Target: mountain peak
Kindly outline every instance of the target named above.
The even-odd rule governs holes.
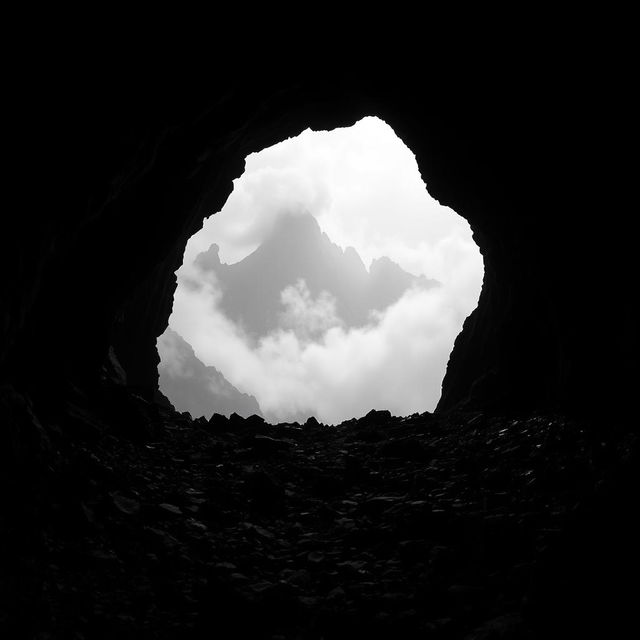
[[[208,418],[215,412],[229,416],[233,411],[245,417],[261,413],[257,400],[252,396],[241,392],[226,379],[222,373],[212,366],[207,366],[198,359],[192,346],[171,328],[167,328],[163,335],[158,340],[157,346],[161,359],[159,367],[159,385],[161,390],[179,411],[189,411],[194,418],[203,415]]]
[[[291,212],[286,212],[278,217],[275,222],[270,234],[272,237],[277,234],[297,234],[320,235],[322,232],[319,224],[316,218],[308,212],[295,213]]]
[[[195,259],[194,264],[203,271],[208,271],[215,270],[220,267],[221,263],[219,255],[219,245],[212,243],[208,250],[199,254]]]
[[[315,217],[307,212],[295,213],[283,213],[275,223],[269,235],[255,251],[240,261],[230,265],[220,264],[216,247],[197,257],[197,263],[215,269],[218,284],[221,290],[220,310],[255,340],[280,328],[283,311],[282,293],[299,281],[303,281],[311,303],[321,298],[333,300],[336,316],[347,327],[363,326],[369,320],[371,310],[382,310],[395,302],[412,286],[429,286],[427,279],[414,277],[388,258],[381,258],[374,262],[369,272],[355,247],[340,248],[324,233]]]

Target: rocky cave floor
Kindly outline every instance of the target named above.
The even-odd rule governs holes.
[[[13,535],[21,538],[12,554],[20,577],[5,581],[4,603],[13,601],[1,622],[22,620],[32,637],[44,640],[51,638],[322,638],[534,638],[526,614],[537,562],[561,532],[577,503],[592,494],[621,454],[577,422],[558,416],[489,417],[479,413],[421,414],[399,419],[379,411],[332,428],[317,423],[268,425],[256,417],[197,419],[151,404],[145,432],[132,439],[104,428],[102,421],[81,410],[72,410],[76,427],[84,421],[91,436],[70,438],[54,428],[46,438],[56,462],[46,468],[46,506],[39,507],[27,534],[14,527]]]

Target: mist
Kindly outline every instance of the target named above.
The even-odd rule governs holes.
[[[465,318],[476,307],[483,276],[482,260],[467,221],[429,196],[419,173],[415,157],[386,124],[376,118],[366,118],[352,127],[328,132],[309,132],[247,157],[244,175],[234,181],[234,189],[223,209],[206,220],[202,229],[187,244],[169,326],[190,345],[200,362],[216,368],[234,388],[255,398],[264,416],[271,421],[303,420],[312,415],[331,425],[376,409],[388,409],[397,416],[433,409],[438,401],[448,358]],[[394,301],[383,308],[367,307],[358,322],[340,312],[340,292],[330,283],[324,289],[309,276],[302,278],[282,248],[271,252],[282,281],[269,304],[278,309],[275,322],[259,331],[249,331],[243,319],[230,313],[228,284],[222,276],[229,265],[246,271],[261,251],[265,253],[274,233],[284,239],[295,231],[290,219],[312,215],[323,233],[322,242],[310,231],[325,253],[333,251],[332,263],[349,264],[348,270],[363,270],[371,279],[376,261],[389,257],[393,268],[413,277]],[[175,380],[180,378],[180,363],[172,361],[175,350],[162,348],[160,371]],[[245,318],[264,307],[264,286],[246,287],[251,299],[246,301]],[[216,269],[206,268],[206,257],[213,255]],[[299,236],[291,235],[293,246],[299,246]]]

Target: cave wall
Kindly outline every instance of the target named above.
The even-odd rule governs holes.
[[[243,167],[244,156],[305,130],[348,126],[367,114],[383,118],[414,152],[430,194],[469,220],[485,260],[485,280],[478,308],[467,320],[449,361],[439,410],[460,406],[501,410],[628,408],[631,397],[637,332],[632,306],[633,277],[630,223],[633,213],[614,186],[626,173],[612,147],[620,124],[601,108],[603,91],[618,110],[624,107],[615,80],[588,67],[568,71],[560,66],[521,68],[517,71],[465,66],[454,73],[425,75],[411,68],[382,74],[370,68],[343,67],[299,74],[288,70],[237,76],[139,73],[137,69],[95,69],[90,78],[70,71],[56,80],[57,105],[47,104],[47,124],[60,133],[50,161],[63,166],[66,180],[60,193],[51,194],[47,208],[12,217],[6,230],[2,323],[2,380],[29,390],[35,396],[55,395],[68,385],[100,385],[110,353],[115,353],[131,387],[151,398],[157,387],[156,338],[166,326],[185,243],[208,215],[222,207]]]

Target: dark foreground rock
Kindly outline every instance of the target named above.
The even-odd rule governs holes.
[[[260,419],[222,418],[195,421],[163,407],[143,407],[152,425],[144,439],[130,440],[95,427],[90,437],[70,439],[54,431],[45,438],[30,406],[10,396],[16,408],[15,437],[39,437],[44,451],[55,450],[51,465],[29,469],[30,484],[46,476],[46,485],[29,491],[16,480],[28,477],[15,468],[9,498],[3,505],[3,557],[1,623],[17,638],[310,638],[458,638],[462,639],[584,637],[584,630],[606,619],[610,631],[621,626],[634,594],[621,586],[634,565],[627,551],[637,546],[630,521],[620,522],[621,501],[631,499],[630,478],[622,477],[638,442],[629,436],[605,442],[588,427],[558,416],[490,417],[477,413],[396,417],[380,411],[333,428],[318,423],[269,425]],[[612,502],[605,491],[610,482],[627,488]],[[608,505],[607,522],[592,526],[604,503]]]

